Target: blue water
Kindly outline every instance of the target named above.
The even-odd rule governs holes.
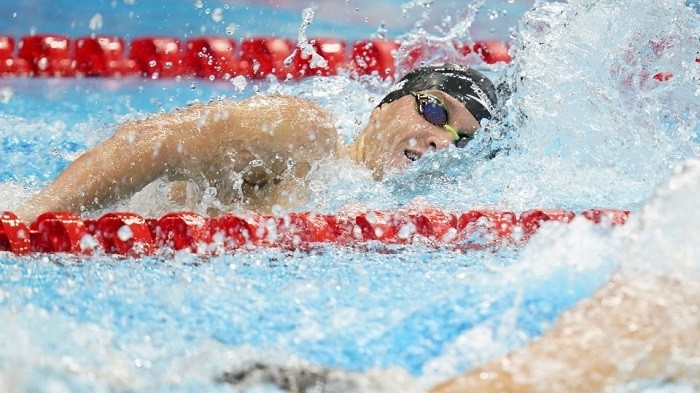
[[[544,332],[558,315],[599,288],[614,270],[631,266],[643,272],[660,270],[693,284],[700,281],[697,244],[697,183],[676,195],[672,205],[661,204],[653,191],[673,177],[673,168],[700,155],[698,71],[694,58],[699,49],[697,12],[677,2],[598,3],[584,0],[546,5],[525,14],[531,3],[509,0],[485,4],[464,36],[511,39],[518,50],[513,66],[474,64],[498,81],[508,83],[514,92],[504,106],[504,122],[489,125],[468,149],[447,151],[423,158],[417,167],[379,183],[350,165],[321,169],[310,182],[317,195],[307,208],[336,212],[350,202],[385,209],[426,201],[446,209],[463,210],[480,207],[521,211],[538,206],[581,210],[598,206],[633,210],[633,223],[623,229],[593,226],[582,220],[567,226],[548,225],[526,246],[459,252],[418,247],[351,249],[329,246],[308,252],[255,250],[207,259],[181,253],[172,258],[129,259],[56,255],[22,257],[0,254],[0,391],[227,391],[215,377],[254,362],[285,365],[306,363],[350,371],[360,381],[380,369],[376,391],[418,390],[521,346]],[[260,91],[277,91],[315,99],[335,114],[340,134],[349,140],[389,85],[371,78],[352,80],[342,76],[291,83],[250,83],[240,92],[229,83],[191,80],[0,79],[0,209],[13,209],[30,194],[55,177],[77,155],[109,136],[121,121],[221,97],[241,99]],[[21,36],[34,29],[76,35],[96,32],[126,36],[224,34],[230,24],[236,24],[234,37],[264,33],[296,37],[302,6],[286,1],[275,7],[255,2],[235,7],[219,2],[172,2],[110,1],[77,4],[69,1],[45,3],[32,1],[0,6],[0,32]],[[441,38],[468,13],[461,2],[412,2],[404,14],[399,1],[370,6],[363,2],[341,1],[320,4],[307,35],[328,35],[362,39],[385,29],[393,36]],[[145,195],[119,206],[152,215],[162,214],[168,208]],[[641,68],[675,73],[667,85],[648,81],[640,75]],[[652,57],[647,43],[664,37],[672,44],[661,57]],[[681,263],[673,252],[654,245],[671,242],[691,256]],[[508,152],[486,161],[482,153],[492,145]],[[93,30],[89,22],[100,13],[103,27]],[[673,218],[670,222],[653,222],[653,212]],[[637,220],[658,225],[659,233],[645,229]],[[622,62],[630,52],[643,61]],[[264,384],[251,391],[276,391]],[[220,7],[221,19],[211,16]]]
[[[33,31],[63,33],[75,36],[99,33],[130,37],[145,35],[170,35],[178,37],[198,36],[204,34],[241,36],[258,35],[270,35],[296,38],[301,18],[301,10],[314,4],[310,2],[282,1],[261,1],[249,0],[233,2],[218,0],[155,0],[151,1],[99,0],[89,2],[25,0],[24,1],[0,4],[0,32],[11,35],[24,35]],[[365,0],[331,0],[315,3],[317,18],[309,30],[309,36],[325,36],[340,37],[352,40],[363,39],[382,31],[393,37],[403,34],[411,29],[420,15],[429,10],[427,26],[439,25],[444,18],[455,10],[464,11],[463,4],[457,0],[435,1],[416,1],[403,12],[402,5],[410,3],[398,0],[391,0],[378,3]],[[518,16],[533,4],[533,0],[497,0],[487,2],[483,11],[476,18],[473,30],[477,39],[502,38],[508,36],[508,29],[517,23]]]

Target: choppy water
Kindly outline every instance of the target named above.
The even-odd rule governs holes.
[[[632,221],[622,229],[601,228],[579,220],[566,226],[548,225],[525,247],[462,253],[411,248],[386,251],[325,248],[308,254],[258,250],[203,260],[182,254],[171,260],[141,259],[0,256],[0,387],[7,391],[228,391],[230,387],[217,381],[225,372],[246,369],[253,361],[290,368],[306,363],[345,371],[334,377],[336,391],[372,391],[420,390],[515,348],[540,335],[560,313],[594,292],[618,268],[629,278],[665,275],[692,289],[700,285],[699,203],[700,199],[699,129],[700,97],[700,25],[697,12],[678,1],[578,1],[540,4],[522,16],[514,36],[514,63],[484,69],[507,90],[502,120],[488,124],[468,149],[453,149],[426,157],[408,172],[377,183],[353,166],[337,166],[317,172],[312,185],[318,195],[309,207],[333,212],[350,202],[389,209],[421,198],[446,209],[486,207],[519,211],[535,207],[554,207],[579,210],[598,206],[633,210]],[[252,87],[232,93],[230,85],[187,81],[3,80],[0,111],[0,194],[3,208],[12,209],[31,191],[46,183],[82,151],[110,135],[118,121],[226,94],[240,98],[252,94]],[[357,81],[339,77],[259,87],[314,98],[335,113],[340,132],[349,140],[389,85],[370,79]],[[456,29],[417,29],[403,37],[407,43],[418,35],[438,42],[453,33],[457,39],[468,33],[455,18],[444,23]],[[692,390],[700,381],[691,377],[674,385],[651,382],[647,390]],[[128,205],[145,213],[168,209],[141,196]],[[241,391],[277,391],[265,383],[251,383]],[[668,325],[669,334],[697,323],[697,319]],[[688,354],[687,365],[700,356],[697,348],[678,348]],[[652,78],[656,72],[671,72],[673,77],[663,83]],[[451,14],[469,18],[464,7]],[[493,160],[484,159],[494,149],[501,150]]]

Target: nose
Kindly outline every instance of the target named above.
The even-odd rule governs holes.
[[[453,143],[451,135],[447,132],[443,130],[439,130],[442,132],[435,132],[431,133],[426,137],[424,141],[426,150],[440,150],[446,148]]]

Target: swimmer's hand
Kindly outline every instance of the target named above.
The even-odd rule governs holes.
[[[300,393],[309,391],[320,392],[324,392],[327,383],[330,370],[322,367],[306,366],[301,366],[297,367],[287,366],[270,365],[261,363],[255,363],[245,369],[237,371],[226,372],[216,379],[217,382],[227,383],[237,387],[243,387],[252,385],[267,384],[274,384],[284,391],[294,393]]]
[[[415,386],[419,384],[403,370],[373,370],[366,373],[359,373],[313,365],[276,365],[257,362],[243,369],[224,373],[215,379],[217,382],[229,384],[243,391],[255,386],[272,384],[286,392],[295,393],[313,392],[318,393],[353,393],[380,392],[395,393],[393,392],[417,393],[423,391]]]

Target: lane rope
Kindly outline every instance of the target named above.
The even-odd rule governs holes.
[[[107,213],[97,219],[84,219],[69,212],[46,212],[27,225],[10,212],[3,212],[0,218],[0,250],[16,254],[41,253],[60,253],[83,254],[102,253],[129,256],[157,255],[182,250],[209,255],[259,247],[272,247],[284,249],[307,249],[320,244],[355,246],[375,242],[388,245],[417,244],[468,249],[523,243],[546,221],[569,222],[578,215],[599,224],[622,225],[627,221],[629,211],[609,209],[592,209],[578,213],[552,209],[533,209],[517,215],[513,212],[480,210],[452,212],[434,208],[416,210],[372,211],[356,214],[331,215],[303,212],[277,217],[254,214],[229,214],[219,217],[204,217],[192,212],[173,212],[156,219],[125,212]],[[152,79],[186,77],[227,80],[240,76],[261,80],[271,75],[281,79],[296,79],[314,75],[334,75],[345,69],[360,75],[393,76],[395,71],[394,54],[400,48],[397,41],[380,39],[349,42],[335,38],[321,37],[310,40],[316,51],[326,60],[326,64],[312,66],[312,59],[298,51],[295,41],[278,37],[255,37],[238,40],[227,37],[200,37],[183,40],[172,37],[137,37],[128,42],[123,38],[111,36],[90,36],[74,38],[53,34],[38,34],[15,39],[9,36],[0,36],[0,77],[117,77],[140,76]],[[511,61],[507,44],[499,41],[481,41],[470,45],[461,45],[459,49],[462,54],[476,53],[488,64]],[[408,55],[420,59],[420,47]]]
[[[0,77],[111,77],[140,76],[153,79],[164,78],[187,77],[228,80],[240,75],[251,79],[263,79],[271,75],[283,80],[320,75],[335,75],[344,68],[358,75],[375,74],[383,78],[393,76],[395,71],[394,54],[399,48],[397,40],[377,39],[347,42],[341,39],[329,37],[318,37],[308,40],[316,51],[326,62],[313,61],[311,56],[305,55],[299,50],[295,41],[281,37],[266,36],[245,38],[240,40],[219,36],[207,36],[184,39],[162,36],[135,37],[128,42],[123,37],[96,35],[72,38],[62,34],[36,34],[17,38],[0,35]],[[464,55],[475,53],[488,64],[511,61],[507,43],[491,40],[459,45],[455,48]],[[409,58],[418,59],[423,51],[417,47],[408,54]]]
[[[35,253],[66,253],[80,255],[99,253],[136,257],[150,255],[167,255],[183,250],[202,255],[214,255],[264,247],[291,250],[305,250],[325,244],[354,247],[371,244],[400,245],[418,244],[430,247],[446,247],[458,250],[480,249],[525,243],[545,222],[552,221],[567,223],[577,217],[585,218],[597,224],[614,226],[626,224],[630,211],[610,209],[592,209],[576,213],[572,211],[551,209],[535,209],[516,214],[509,211],[475,210],[463,212],[456,212],[430,207],[429,208],[340,214],[321,214],[310,212],[299,212],[281,216],[273,216],[250,213],[207,217],[191,212],[176,212],[168,213],[159,218],[145,218],[137,214],[126,212],[107,213],[96,219],[87,219],[70,212],[45,212],[28,225],[7,210],[0,215],[0,250],[20,255]]]

